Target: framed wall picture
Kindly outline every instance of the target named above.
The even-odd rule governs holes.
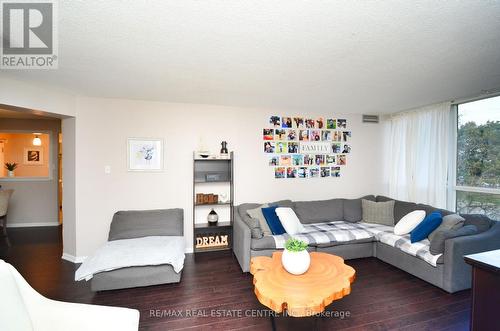
[[[128,153],[127,157],[128,163],[128,171],[158,172],[163,171],[163,139],[143,138],[128,138],[127,143]]]
[[[24,148],[23,160],[23,164],[28,165],[43,165],[44,163],[44,157],[43,148],[41,147],[28,147]]]

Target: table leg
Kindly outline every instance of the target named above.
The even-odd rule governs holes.
[[[272,314],[271,313],[270,318],[271,323],[272,331],[276,331],[277,330],[276,328],[276,324],[274,314]]]

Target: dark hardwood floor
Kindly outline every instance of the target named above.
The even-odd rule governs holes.
[[[14,265],[17,269],[38,292],[52,299],[75,302],[119,306],[140,309],[140,330],[168,330],[185,329],[208,330],[271,330],[269,317],[252,317],[251,314],[262,314],[268,312],[256,299],[253,290],[251,275],[242,273],[237,261],[229,252],[205,253],[194,258],[192,254],[187,255],[181,283],[140,288],[93,293],[86,282],[73,282],[76,265],[61,259],[62,250],[60,228],[40,228],[9,229],[12,246],[8,248],[0,237],[0,258]],[[318,320],[318,329],[323,330],[469,330],[470,291],[463,291],[452,295],[375,258],[366,258],[346,262],[357,270],[357,277],[350,295],[326,308],[332,315],[342,313],[346,317],[324,317]],[[278,330],[310,330],[311,320],[286,317],[276,317]]]

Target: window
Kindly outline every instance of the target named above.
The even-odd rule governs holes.
[[[456,211],[462,213],[476,213],[485,214],[496,220],[500,220],[500,96],[466,103],[458,104],[457,109],[458,120],[457,139],[456,188]]]

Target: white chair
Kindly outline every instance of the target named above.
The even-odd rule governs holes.
[[[139,318],[139,311],[134,309],[62,302],[48,299],[36,292],[17,271],[13,266],[0,259],[0,330],[5,331],[97,331],[127,331],[138,330]]]

